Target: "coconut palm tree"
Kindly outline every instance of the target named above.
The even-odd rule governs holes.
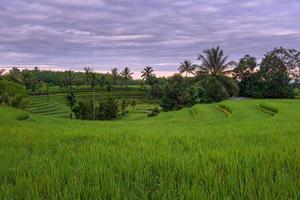
[[[224,51],[218,46],[216,47],[212,47],[214,48],[204,50],[203,53],[198,56],[198,61],[199,59],[202,63],[200,66],[200,72],[207,73],[215,76],[216,75],[223,75],[225,71],[228,67],[236,65],[235,64],[235,62],[231,61],[227,62],[228,58],[228,56],[224,56]]]
[[[180,67],[178,69],[180,74],[186,73],[185,74],[187,78],[188,73],[189,74],[194,74],[194,73],[196,66],[192,64],[193,63],[189,60],[185,60],[185,61],[181,63]]]
[[[154,71],[152,67],[146,66],[148,67],[145,67],[141,73],[142,73],[141,77],[143,81],[144,80],[148,85],[149,81],[150,78],[155,76],[154,72],[153,74]]]
[[[65,72],[64,83],[65,87],[69,88],[68,89],[68,93],[72,92],[71,91],[71,88],[73,84],[74,78],[74,72],[71,70]]]
[[[127,89],[128,87],[128,81],[132,79],[133,72],[131,72],[131,70],[127,67],[123,68],[125,69],[119,74],[122,76],[124,83],[126,87]]]
[[[118,68],[114,68],[112,69],[111,70],[111,75],[114,85],[118,84],[117,83],[117,81],[119,77]]]
[[[89,67],[85,68],[84,67],[85,79],[87,85],[90,85],[91,81],[91,75],[93,71],[93,69]]]
[[[97,84],[97,80],[98,81],[96,73],[92,70],[94,69],[87,67],[89,68],[84,68],[86,79],[86,83],[90,85],[92,90],[93,98],[93,118],[95,121],[96,115],[96,108],[95,103],[96,105],[95,92],[95,88]]]

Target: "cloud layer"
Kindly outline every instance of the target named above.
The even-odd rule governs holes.
[[[156,70],[165,71],[175,71],[179,63],[185,59],[195,60],[197,56],[203,49],[218,45],[222,46],[231,59],[237,59],[245,54],[250,54],[260,58],[267,51],[276,46],[281,46],[300,49],[300,4],[299,0],[163,0],[27,0],[1,0],[0,5],[0,65],[47,65],[77,69],[87,66],[91,66],[98,70],[108,70],[113,66],[121,67],[128,66],[137,71],[147,65],[154,66]]]

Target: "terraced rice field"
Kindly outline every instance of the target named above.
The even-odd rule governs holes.
[[[56,93],[49,94],[49,96],[45,95],[41,95],[29,96],[27,100],[28,104],[26,110],[34,114],[47,115],[59,117],[67,117],[69,114],[69,109],[66,105],[65,98],[67,93],[60,93],[58,92]],[[137,100],[137,105],[135,109],[131,109],[128,118],[130,119],[134,119],[142,117],[146,117],[149,112],[149,109],[153,107],[158,104],[158,100],[150,99],[148,96],[146,91],[138,89],[139,88],[133,89],[131,88],[130,90],[126,91],[121,90],[108,92],[106,91],[97,91],[95,95],[96,101],[101,101],[106,99],[109,97],[120,99],[124,98],[127,99],[131,98]],[[93,93],[89,91],[76,91],[75,95],[78,101],[91,101],[93,98]]]

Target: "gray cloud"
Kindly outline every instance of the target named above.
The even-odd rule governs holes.
[[[128,66],[135,70],[139,70],[146,65],[152,65],[157,70],[165,71],[177,69],[176,63],[180,63],[184,59],[190,59],[195,60],[197,56],[203,49],[218,45],[222,46],[231,59],[237,59],[245,54],[251,54],[260,58],[267,51],[276,46],[282,46],[299,49],[300,39],[300,25],[298,21],[300,17],[300,2],[296,0],[204,0],[60,0],[1,0],[0,5],[0,65],[49,65],[61,67],[65,66],[73,69],[91,66],[99,70],[108,70],[113,66],[123,67]]]

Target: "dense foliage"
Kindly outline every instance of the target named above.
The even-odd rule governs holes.
[[[289,98],[293,97],[293,88],[291,84],[290,83],[291,79],[290,79],[287,67],[282,59],[276,55],[275,51],[268,53],[262,61],[261,65],[260,66],[260,71],[259,73],[260,75],[261,93],[264,98]]]
[[[299,59],[294,57],[284,54],[293,50],[286,50],[282,48],[276,48],[272,51],[267,53],[263,59],[260,65],[260,70],[254,70],[257,66],[256,59],[248,55],[241,59],[237,67],[234,70],[236,80],[237,79],[240,92],[240,96],[252,97],[259,98],[292,98],[294,95],[293,89],[293,85],[298,82],[298,75],[296,67],[291,67],[291,63],[295,63],[300,62],[296,60]]]
[[[94,106],[93,101],[83,102],[79,102],[72,107],[72,111],[77,119],[90,120],[111,120],[116,119],[119,113],[119,101],[115,99],[110,98],[106,100],[101,102],[100,102],[98,106]]]
[[[97,90],[105,90],[109,92],[121,88],[124,90],[129,90],[128,85],[133,83],[140,86],[141,89],[147,91],[150,97],[160,99],[160,106],[164,111],[174,110],[200,103],[206,103],[219,102],[228,98],[238,96],[260,98],[291,98],[295,95],[293,91],[295,87],[299,84],[300,53],[293,49],[276,48],[272,51],[267,53],[259,66],[256,59],[248,55],[240,59],[238,64],[232,61],[228,61],[228,57],[219,46],[204,50],[198,57],[201,65],[195,65],[189,60],[183,61],[178,69],[180,73],[168,78],[156,78],[153,68],[149,66],[145,67],[141,73],[141,80],[133,80],[133,72],[127,67],[120,71],[116,68],[111,69],[111,73],[103,74],[95,72],[92,68],[84,68],[84,72],[75,72],[70,70],[63,72],[42,71],[37,68],[30,70],[26,69],[22,71],[16,68],[12,68],[8,74],[4,75],[1,69],[0,77],[18,83],[23,84],[30,94],[45,94],[49,95],[49,85],[55,85],[65,89],[68,94],[77,86],[85,88],[93,93],[92,98],[92,118],[96,120],[96,105],[95,94]],[[127,112],[127,108],[130,102],[123,99],[120,103],[121,112],[124,116]],[[81,102],[82,112],[86,111],[89,112],[90,103]],[[76,105],[68,104],[71,110]],[[227,68],[236,66],[233,70]],[[88,119],[91,117],[84,117]]]
[[[24,108],[26,107],[26,103],[25,99],[24,99],[27,94],[27,93],[23,85],[11,81],[5,80],[0,80],[0,105],[3,104],[19,108]]]

